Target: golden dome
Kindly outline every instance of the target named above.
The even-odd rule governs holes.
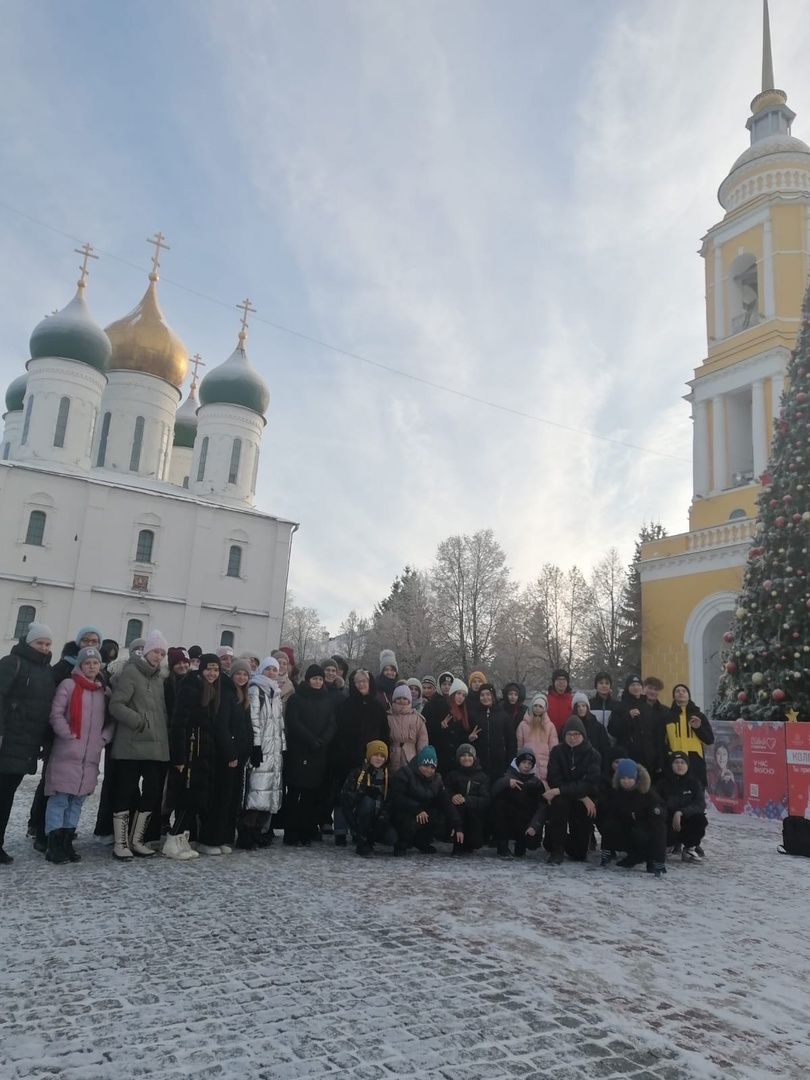
[[[106,333],[112,345],[112,353],[109,363],[108,371],[126,370],[146,373],[162,379],[179,389],[186,378],[189,366],[189,358],[187,350],[181,339],[168,325],[159,306],[156,289],[157,275],[154,271],[149,275],[150,283],[142,300],[130,313],[106,327]]]

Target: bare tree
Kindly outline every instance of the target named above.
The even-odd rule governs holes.
[[[541,646],[541,651],[547,659],[548,676],[554,668],[565,668],[576,682],[583,674],[584,649],[591,599],[590,588],[576,565],[566,572],[554,564],[545,564],[539,576],[528,589],[536,609],[533,617],[534,631]]]
[[[435,623],[426,575],[406,565],[402,574],[396,579],[388,596],[377,605],[367,636],[365,659],[373,673],[378,670],[379,653],[383,649],[392,649],[396,655],[400,673],[407,676],[420,676],[433,670],[439,658],[437,654]]]
[[[505,612],[495,639],[495,656],[489,676],[501,686],[508,682],[515,682],[536,688],[547,683],[548,660],[544,652],[542,629],[542,619],[538,617],[538,607],[529,590],[525,590],[512,601]]]
[[[510,576],[503,550],[494,538],[493,530],[479,530],[474,535],[452,536],[440,543],[430,577],[439,634],[439,645],[447,661],[454,669],[466,675],[470,670],[487,666],[493,659],[496,635],[506,616],[517,589]]]
[[[368,635],[371,623],[369,619],[358,616],[357,612],[353,609],[340,625],[338,636],[331,643],[332,651],[337,653],[344,657],[351,668],[359,663],[366,651]]]
[[[299,667],[308,659],[317,659],[325,641],[329,639],[328,630],[322,625],[317,609],[294,605],[286,608],[282,625],[281,642],[293,648]]]
[[[593,569],[590,582],[591,602],[590,610],[586,619],[587,633],[585,645],[585,659],[593,674],[600,670],[605,670],[618,677],[622,670],[622,600],[627,581],[627,572],[617,549],[612,547]]]

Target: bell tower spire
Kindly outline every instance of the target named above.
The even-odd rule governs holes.
[[[762,90],[751,102],[751,116],[745,124],[751,134],[751,145],[772,135],[790,135],[792,122],[795,118],[795,114],[787,105],[787,94],[775,86],[768,0],[763,0]]]

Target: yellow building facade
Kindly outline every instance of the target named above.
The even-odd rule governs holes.
[[[717,192],[725,216],[703,238],[700,254],[704,258],[707,352],[689,384],[693,426],[693,491],[688,531],[643,545],[641,555],[643,672],[658,675],[670,689],[675,682],[686,681],[699,705],[711,706],[720,672],[722,636],[731,623],[753,529],[761,475],[766,471],[774,416],[778,417],[786,367],[797,336],[810,252],[810,147],[791,133],[794,114],[787,106],[787,95],[774,87],[767,3],[764,8],[763,89],[753,100],[747,125],[751,144],[734,164]]]

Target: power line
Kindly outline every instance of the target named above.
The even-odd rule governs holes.
[[[448,386],[356,353],[254,314],[251,321],[261,323],[281,332],[340,355],[397,376],[477,404],[561,430],[681,463],[690,464],[689,460],[676,455],[635,444],[597,432],[568,425],[468,393],[460,389]],[[0,206],[11,213],[56,234],[81,244],[82,239],[37,218],[0,200]],[[161,282],[215,305],[231,310],[230,304],[171,279],[161,276]],[[143,272],[144,268],[117,255],[99,248],[95,248],[100,254],[129,268]]]

